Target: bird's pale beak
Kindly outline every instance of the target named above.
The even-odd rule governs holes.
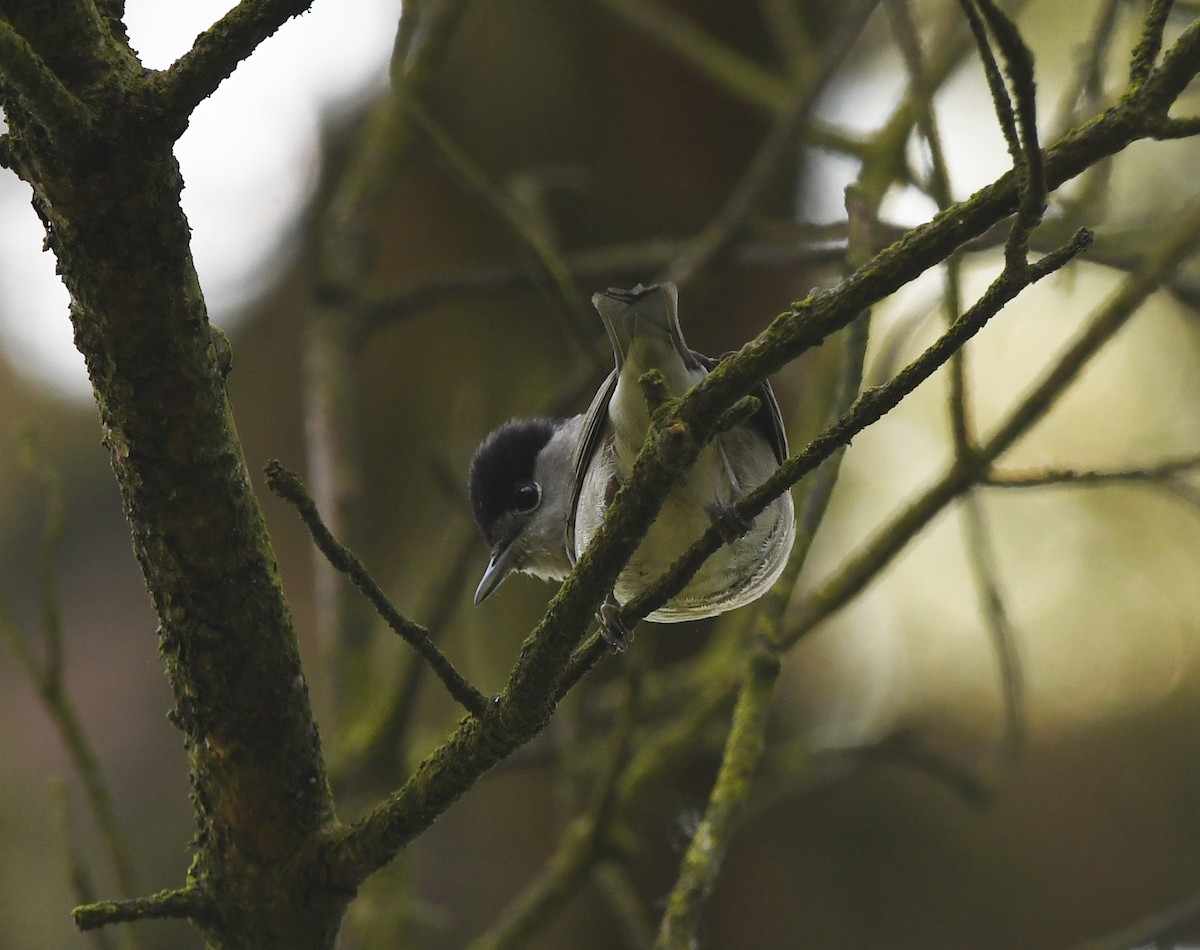
[[[474,596],[474,603],[477,607],[493,592],[516,567],[520,547],[514,542],[498,544],[493,551],[487,567],[480,581]]]

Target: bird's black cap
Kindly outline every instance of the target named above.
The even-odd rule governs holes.
[[[561,423],[553,419],[537,418],[533,419],[515,419],[505,423],[488,435],[477,449],[470,465],[468,484],[473,515],[490,549],[499,540],[492,535],[499,517],[514,508],[517,489],[533,480],[536,458]]]

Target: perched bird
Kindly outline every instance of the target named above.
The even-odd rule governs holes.
[[[682,395],[706,376],[718,362],[687,348],[678,323],[676,286],[665,284],[599,293],[592,297],[613,345],[616,365],[584,414],[567,419],[511,420],[490,434],[477,449],[470,468],[469,489],[474,516],[492,555],[474,596],[480,604],[513,571],[561,581],[595,535],[618,488],[627,478],[649,428],[649,412],[639,380],[649,370],[659,370],[671,395]],[[712,616],[752,602],[766,592],[782,571],[795,538],[794,508],[786,491],[747,525],[731,517],[733,505],[772,474],[788,453],[779,406],[765,380],[751,392],[761,403],[749,420],[715,436],[672,490],[652,525],[616,581],[613,599],[627,603],[673,564],[715,521],[727,541],[676,596],[646,618],[653,621],[678,622]],[[625,632],[612,626],[618,611],[612,598],[601,614],[601,628],[615,648],[623,648]]]

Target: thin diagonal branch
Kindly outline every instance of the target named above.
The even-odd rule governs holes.
[[[788,96],[785,80],[764,70],[753,61],[717,40],[690,21],[655,0],[595,0],[598,4],[620,17],[635,28],[651,37],[709,78],[717,87],[770,111],[778,109]]]
[[[747,169],[716,215],[688,244],[656,281],[687,284],[729,246],[754,209],[759,197],[785,158],[791,154],[801,128],[828,82],[860,35],[880,0],[861,0],[840,17],[837,32],[822,49],[820,66],[797,78],[782,108],[778,110],[769,132]]]
[[[989,42],[983,18],[976,9],[975,0],[960,0],[960,5],[970,26],[982,62],[984,74],[1005,141],[1015,168],[1021,166],[1023,155],[1013,104],[1003,80],[1002,74]]]
[[[976,450],[975,458],[970,464],[958,463],[880,528],[877,533],[825,580],[812,589],[787,631],[789,644],[795,643],[863,590],[907,543],[936,517],[949,503],[981,478],[986,479],[986,469],[1042,417],[1094,356],[1133,315],[1166,278],[1200,243],[1200,207],[1193,208],[1152,258],[1125,283],[991,435]]]
[[[1005,248],[1006,266],[1016,268],[1025,266],[1030,235],[1044,216],[1047,204],[1047,189],[1036,121],[1036,103],[1032,55],[1022,39],[1014,23],[989,0],[963,0],[962,5],[977,41],[994,106],[1012,158],[1020,197],[1017,216]],[[985,21],[1003,54],[1014,95],[1010,98],[990,48],[984,26]]]
[[[46,487],[47,507],[42,548],[40,555],[42,582],[41,600],[43,656],[40,660],[29,638],[0,603],[0,638],[6,641],[33,684],[64,745],[73,768],[83,786],[89,807],[99,828],[120,892],[131,896],[137,892],[136,874],[127,836],[117,816],[114,800],[100,761],[76,705],[65,688],[61,638],[62,634],[61,607],[58,597],[57,561],[62,535],[62,510],[61,491],[57,475],[43,463],[31,436],[25,446],[28,462]]]
[[[425,628],[399,613],[357,558],[334,538],[325,526],[315,505],[297,476],[275,461],[271,461],[266,470],[268,488],[293,506],[309,530],[314,542],[333,567],[347,576],[394,631],[404,639],[421,655],[443,682],[451,696],[471,714],[478,715],[488,706],[488,699],[464,678],[437,647]]]
[[[1105,72],[1116,33],[1121,0],[1103,0],[1089,35],[1080,46],[1078,71],[1074,80],[1065,86],[1066,92],[1060,103],[1057,116],[1050,126],[1059,135],[1087,115],[1099,110],[1102,100]]]
[[[500,219],[521,247],[527,251],[553,293],[553,298],[564,318],[567,340],[582,350],[592,335],[584,329],[592,324],[590,311],[584,306],[583,298],[561,253],[544,231],[519,204],[490,182],[485,172],[472,160],[435,119],[413,98],[404,103],[410,119],[432,147],[435,155],[469,196],[481,201]]]
[[[930,160],[929,193],[942,211],[953,203],[948,169],[939,128],[933,108],[933,91],[930,87],[919,38],[908,0],[892,0],[888,6],[892,28],[903,56],[910,79],[911,98],[917,105],[917,125],[928,146]],[[949,365],[950,390],[948,406],[951,432],[956,452],[962,453],[971,442],[971,420],[968,413],[968,387],[966,354],[964,349],[955,354]],[[961,279],[963,250],[959,249],[946,259],[942,298],[945,320],[949,325],[962,311]]]
[[[1018,488],[1052,486],[1100,486],[1124,482],[1137,483],[1165,481],[1175,476],[1200,468],[1200,453],[1164,461],[1153,465],[1101,470],[1095,469],[1049,468],[1025,471],[995,468],[989,471],[985,483],[990,487]]]
[[[355,783],[366,777],[394,776],[405,768],[412,743],[422,684],[430,667],[417,655],[409,655],[397,682],[388,695],[373,703],[361,721],[343,737],[334,771],[341,782]],[[433,584],[425,610],[430,630],[446,629],[454,611],[462,605],[461,594],[476,563],[478,541],[473,526],[454,524],[449,531],[453,538],[450,553],[436,561],[443,568]]]
[[[93,876],[77,839],[77,834],[71,819],[69,795],[65,784],[60,783],[51,788],[59,810],[61,833],[71,886],[77,905],[94,903],[98,898]],[[111,933],[99,929],[94,932],[95,943],[99,950],[116,950],[115,938]],[[128,927],[124,934],[127,945],[138,946],[136,932]]]
[[[841,419],[814,439],[798,454],[785,461],[774,474],[736,505],[737,513],[749,520],[758,515],[787,487],[799,481],[840,446],[847,445],[856,434],[880,419],[942,365],[1026,287],[1063,266],[1084,250],[1091,241],[1090,232],[1083,231],[1071,242],[1032,265],[1028,273],[1014,274],[1006,269],[992,284],[981,298],[930,347],[885,385],[867,390]],[[662,576],[622,610],[622,621],[633,624],[677,594],[705,560],[719,549],[724,541],[715,527],[708,531]]]
[[[970,492],[963,501],[964,540],[969,568],[973,574],[982,613],[998,666],[1003,710],[1003,731],[994,759],[994,767],[987,770],[987,786],[1007,776],[1024,748],[1026,733],[1025,688],[1023,667],[1015,633],[999,586],[993,541],[978,492]]]

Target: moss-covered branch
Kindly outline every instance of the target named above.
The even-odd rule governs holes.
[[[654,945],[657,950],[685,950],[694,946],[699,911],[714,883],[736,818],[749,792],[749,786],[765,748],[765,738],[780,661],[774,651],[760,644],[747,669],[734,714],[732,726],[719,772],[702,820],[686,852]]]
[[[73,917],[80,930],[87,931],[110,924],[150,919],[184,919],[199,921],[213,914],[212,898],[197,887],[187,887],[180,889],[162,891],[145,897],[120,901],[102,901],[77,907],[73,912]]]
[[[159,108],[177,136],[182,132],[192,111],[206,98],[266,39],[278,30],[286,21],[307,11],[314,0],[244,0],[197,38],[192,48],[178,59],[165,71],[152,78],[151,87]]]
[[[1200,240],[1200,207],[1195,207],[1176,225],[1142,268],[1129,278],[995,430],[992,436],[976,449],[973,459],[958,462],[887,523],[837,570],[811,591],[788,626],[787,641],[791,645],[854,598],[910,540],[978,479],[986,482],[990,466],[1043,416],[1087,364],[1187,256],[1194,253]]]

